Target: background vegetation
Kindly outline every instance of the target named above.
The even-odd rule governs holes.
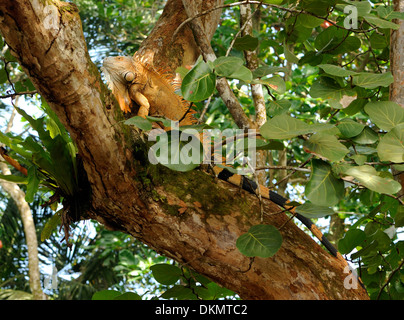
[[[291,0],[277,6],[277,1],[263,1],[252,6],[256,13],[252,18],[254,29],[250,36],[240,37],[240,8],[228,1],[212,43],[216,56],[224,58],[224,66],[199,64],[193,68],[211,77],[222,76],[232,79],[232,88],[248,116],[254,117],[256,112],[249,85],[253,83],[263,84],[268,122],[260,129],[263,137],[278,143],[265,146],[264,183],[292,199],[307,203],[299,211],[320,223],[323,230],[358,271],[372,299],[404,299],[404,249],[400,236],[404,222],[403,202],[399,195],[400,185],[394,178],[403,168],[404,109],[389,100],[389,86],[393,80],[390,70],[390,31],[398,27],[392,20],[404,18],[402,14],[393,11],[390,1],[372,1],[350,2],[358,11],[358,26],[353,30],[345,30],[346,15],[344,1],[305,0],[300,2]],[[11,167],[14,178],[25,193],[31,209],[37,232],[42,278],[46,294],[52,299],[154,299],[198,299],[237,298],[232,292],[159,255],[128,235],[105,230],[102,226],[89,221],[78,223],[70,240],[71,248],[66,247],[63,231],[52,232],[53,226],[58,224],[63,202],[46,205],[57,191],[63,200],[79,193],[75,148],[64,129],[42,99],[10,53],[6,44],[0,40],[0,100],[2,132],[0,138],[8,154],[29,170],[26,175]],[[132,55],[147,36],[162,12],[165,1],[115,0],[75,0],[82,17],[84,32],[93,61],[100,67],[103,58],[112,55]],[[27,251],[22,222],[15,201],[4,191],[0,196],[0,298],[31,298],[27,274]],[[205,96],[189,96],[207,124],[222,129],[236,127],[226,107],[213,89]],[[260,67],[252,72],[244,66],[244,50],[256,50]],[[184,94],[189,93],[192,83],[202,84],[190,72],[184,80]],[[236,74],[233,63],[241,63]]]

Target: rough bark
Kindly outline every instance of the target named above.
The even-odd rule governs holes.
[[[394,80],[390,87],[390,100],[396,102],[404,108],[404,49],[404,24],[401,19],[394,22],[399,24],[400,26],[398,30],[392,30],[391,36],[390,57],[391,72],[392,72]],[[396,170],[395,171],[393,167],[393,173],[396,174],[396,180],[401,184],[402,188],[398,195],[399,196],[404,196],[404,173],[398,174]],[[394,0],[393,2],[394,10],[400,12],[404,12],[404,0]]]
[[[265,202],[265,222],[279,227],[284,239],[281,249],[274,257],[266,259],[256,258],[252,261],[240,253],[235,246],[237,238],[248,230],[250,226],[260,223],[260,207],[256,197],[247,194],[198,170],[187,173],[177,173],[161,167],[153,167],[146,161],[147,151],[140,136],[118,122],[123,118],[119,108],[102,82],[98,72],[88,56],[77,11],[73,5],[55,1],[46,3],[57,10],[45,10],[43,2],[36,0],[3,0],[0,4],[0,31],[13,52],[37,88],[64,124],[77,144],[92,190],[90,217],[110,227],[131,234],[161,253],[180,262],[224,286],[237,292],[243,299],[368,299],[367,293],[360,286],[356,289],[344,289],[344,280],[348,275],[343,264],[319,247],[310,237],[297,227],[283,214],[272,214],[280,211],[273,203]],[[165,57],[182,56],[168,64],[172,69],[190,58],[187,36],[188,31],[168,47],[155,45],[169,43],[163,26],[174,29],[185,16],[172,20],[181,6],[181,0],[169,0],[161,19],[155,28],[163,28],[151,35],[142,48],[143,52],[152,53],[154,61],[164,61]],[[48,28],[44,21],[49,16],[48,12],[53,12],[54,28]],[[217,15],[204,18],[207,25],[217,25]],[[215,5],[216,1],[204,1],[206,6]],[[187,210],[180,214],[178,208],[184,208],[184,202]]]

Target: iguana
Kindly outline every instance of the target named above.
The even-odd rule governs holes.
[[[190,125],[195,123],[193,115],[195,113],[190,107],[189,103],[174,92],[179,86],[170,73],[162,69],[157,69],[136,54],[132,57],[126,56],[108,57],[104,59],[102,68],[106,77],[109,87],[116,98],[122,111],[126,113],[133,111],[139,116],[144,117],[148,115],[159,116],[163,116],[174,121],[180,121],[180,125]]]
[[[103,69],[110,88],[115,96],[123,112],[129,112],[133,110],[140,116],[144,117],[147,115],[158,116],[162,116],[175,121],[182,120],[180,125],[190,125],[196,122],[188,103],[180,96],[175,91],[178,84],[174,83],[173,77],[163,70],[156,69],[150,64],[145,62],[136,54],[132,57],[127,56],[107,57],[103,62]],[[296,212],[295,207],[291,205],[289,200],[263,186],[259,186],[254,182],[243,176],[231,173],[228,169],[216,166],[214,166],[213,171],[218,178],[237,186],[241,186],[245,190],[254,194],[260,194],[262,197],[270,200],[288,211],[305,225],[314,235],[328,250],[332,255],[342,261],[347,266],[347,262],[331,243],[324,237],[322,233],[312,221]],[[138,106],[133,103],[134,101]]]

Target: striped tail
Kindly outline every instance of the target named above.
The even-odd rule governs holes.
[[[258,187],[257,183],[241,175],[235,174],[231,172],[225,168],[214,166],[213,170],[216,176],[220,179],[228,182],[234,185],[239,186],[246,191],[256,195],[259,193],[262,197],[267,199],[287,210],[306,226],[333,256],[347,263],[346,261],[333,245],[329,241],[322,233],[314,223],[309,219],[303,216],[295,211],[295,207],[287,204],[291,202],[290,201],[278,194],[261,185]]]

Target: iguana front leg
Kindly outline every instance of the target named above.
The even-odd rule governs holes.
[[[139,110],[137,115],[142,117],[144,118],[149,115],[150,104],[147,98],[139,91],[143,86],[144,85],[138,84],[134,84],[130,86],[129,92],[130,98],[134,101],[139,105]]]

